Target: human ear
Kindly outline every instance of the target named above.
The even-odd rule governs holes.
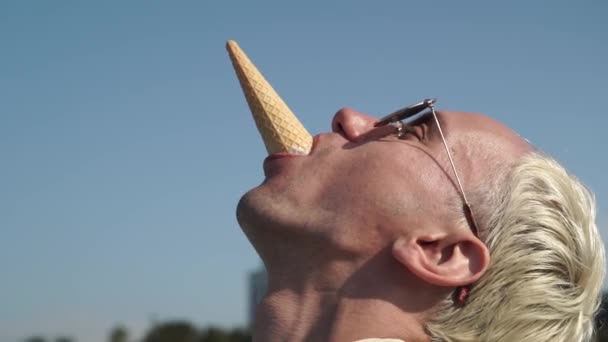
[[[490,260],[488,248],[478,238],[469,233],[457,234],[442,233],[438,234],[419,235],[406,238],[399,238],[393,243],[392,252],[394,258],[416,276],[428,283],[439,286],[455,287],[468,285],[478,280],[488,268]]]

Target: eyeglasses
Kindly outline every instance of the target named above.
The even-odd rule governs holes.
[[[425,100],[407,107],[403,108],[381,118],[374,126],[378,127],[387,125],[391,125],[395,127],[397,131],[397,136],[400,137],[404,135],[408,126],[401,121],[416,115],[429,108],[434,119],[442,140],[462,197],[464,204],[465,215],[475,236],[479,238],[478,228],[473,215],[472,207],[467,198],[460,178],[456,170],[454,162],[446,141],[437,115],[435,109],[435,99],[425,99]]]

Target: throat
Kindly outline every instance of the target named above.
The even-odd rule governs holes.
[[[284,289],[271,292],[263,299],[257,309],[254,327],[254,342],[266,341],[270,342],[289,341],[329,341],[327,337],[329,336],[338,306],[336,293],[332,291],[316,292],[305,291],[299,292],[290,289]]]
[[[341,295],[339,291],[319,291],[298,293],[285,289],[268,294],[259,306],[254,327],[254,342],[305,341],[351,342],[372,338],[387,338],[400,339],[406,341],[427,341],[419,320],[415,315],[409,315],[396,305],[377,298],[367,298],[345,297]]]

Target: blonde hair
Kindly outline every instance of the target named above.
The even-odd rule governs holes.
[[[575,342],[592,340],[594,326],[594,316],[599,306],[605,266],[604,247],[595,223],[595,205],[593,196],[581,183],[551,158],[535,152],[525,157],[495,182],[492,189],[473,201],[480,213],[481,238],[490,250],[491,264],[484,276],[472,287],[467,303],[463,306],[455,305],[451,298],[446,299],[437,312],[436,319],[426,325],[432,341],[500,341],[517,342],[560,341]]]

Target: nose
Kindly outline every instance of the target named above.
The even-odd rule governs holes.
[[[377,122],[377,119],[368,115],[359,112],[350,108],[341,108],[334,116],[332,122],[332,131],[341,134],[350,141],[358,141],[367,133],[374,128],[374,123]]]

